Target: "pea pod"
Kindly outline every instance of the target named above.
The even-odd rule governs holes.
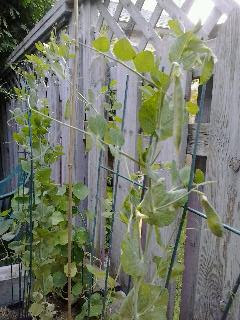
[[[205,195],[202,195],[200,201],[201,199],[201,204],[207,216],[207,222],[208,226],[212,233],[218,237],[222,237],[223,235],[223,227],[221,222],[219,216],[216,211],[210,203]]]

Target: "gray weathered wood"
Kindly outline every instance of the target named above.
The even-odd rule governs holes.
[[[202,220],[203,219],[190,212],[189,211],[187,215],[186,232],[186,236],[184,258],[184,271],[183,276],[181,297],[180,314],[180,320],[192,320],[193,318],[196,283],[196,275],[198,271],[198,260],[200,249],[200,241]],[[210,112],[212,97],[212,78],[207,85],[205,97],[204,101],[204,105],[203,114],[201,118],[202,123],[201,126],[205,126],[209,123],[210,119]],[[189,195],[189,206],[197,210],[202,211],[199,201],[198,196],[193,193]],[[202,172],[206,173],[206,156],[197,156],[195,168],[202,170]],[[198,104],[200,104],[200,100],[202,88],[200,85],[198,92]]]
[[[205,23],[204,24],[203,29],[208,36],[222,15],[222,11],[216,7],[214,7],[207,19]]]
[[[238,145],[240,132],[239,131],[239,121],[240,115],[239,106],[240,100],[239,96],[240,84],[239,70],[240,62],[240,45],[238,32],[240,23],[240,9],[233,12],[219,34],[217,40],[216,51],[218,58],[218,62],[215,69],[211,115],[211,129],[209,137],[209,148],[206,179],[217,182],[206,187],[206,191],[209,199],[215,207],[219,214],[223,222],[230,224],[236,228],[240,228],[239,213],[239,192],[240,186],[239,171],[239,150]],[[220,319],[222,312],[221,310],[228,298],[234,283],[239,273],[240,257],[237,253],[240,247],[239,238],[230,232],[224,232],[224,237],[220,239],[215,237],[207,229],[204,221],[201,233],[201,249],[199,259],[198,274],[196,278],[197,283],[194,310],[194,320],[202,320],[206,319],[211,320]],[[234,320],[239,319],[239,292],[235,298],[235,302],[227,319]]]
[[[206,123],[202,123],[200,127],[199,137],[198,141],[197,150],[197,155],[200,156],[206,156],[208,149],[209,125]],[[197,124],[189,124],[188,127],[188,138],[187,153],[189,154],[193,154],[194,143],[195,141]]]
[[[31,48],[34,44],[36,42],[44,35],[46,35],[53,26],[56,23],[60,21],[63,17],[70,18],[71,11],[68,7],[65,0],[61,0],[56,2],[56,4],[36,25],[16,48],[10,56],[7,62],[8,63],[10,64],[15,62],[22,58],[24,53]]]
[[[110,14],[105,5],[100,2],[97,5],[99,11],[106,21],[112,31],[118,38],[122,38],[126,36],[125,35],[123,31],[119,25],[113,18]]]
[[[161,50],[162,46],[162,42],[160,38],[152,27],[150,23],[149,23],[144,19],[142,15],[137,9],[131,1],[132,0],[120,0],[120,1],[129,13],[130,15],[143,33],[145,37],[149,39],[153,44],[156,50],[159,51]]]
[[[157,0],[158,4],[167,11],[171,18],[180,20],[184,25],[187,29],[191,29],[193,27],[193,23],[192,23],[182,9],[180,8],[171,0]]]
[[[127,97],[126,112],[124,130],[125,143],[123,147],[123,151],[129,154],[136,159],[136,146],[137,138],[136,134],[138,125],[137,122],[137,110],[139,106],[138,76],[128,70],[122,66],[118,65],[116,74],[117,84],[117,98],[123,105],[126,86],[126,77],[128,73],[129,75],[128,93]],[[116,275],[120,262],[121,242],[126,231],[126,226],[119,220],[119,213],[121,209],[121,205],[125,197],[128,193],[130,183],[122,179],[119,179],[117,194],[115,218],[113,233],[112,253],[111,260],[111,272]],[[135,172],[136,170],[136,165],[131,161],[123,157],[121,160],[119,173],[126,176]],[[128,277],[122,273],[120,275],[120,281],[123,286],[127,288]],[[119,116],[122,117],[122,111],[121,109]]]

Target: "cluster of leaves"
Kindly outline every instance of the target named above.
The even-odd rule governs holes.
[[[40,99],[37,92],[39,86],[46,86],[45,77],[50,74],[64,77],[63,69],[67,64],[67,59],[71,58],[70,47],[72,43],[66,34],[62,34],[59,45],[53,36],[48,44],[36,43],[40,55],[34,54],[27,56],[27,64],[33,71],[18,70],[25,84],[23,88],[15,88],[16,97],[29,107],[24,110],[17,107],[13,112],[13,116],[18,126],[18,130],[13,136],[21,149],[25,151],[27,157],[20,159],[22,168],[26,174],[26,184],[24,188],[18,190],[11,202],[11,210],[3,213],[0,234],[2,240],[9,242],[8,247],[15,255],[20,257],[23,264],[24,270],[28,271],[31,263],[33,276],[33,283],[30,312],[34,319],[53,319],[55,313],[53,304],[49,303],[47,298],[50,293],[54,293],[65,299],[68,273],[68,227],[67,216],[69,188],[67,184],[57,185],[52,179],[52,166],[64,153],[61,145],[50,143],[50,129],[53,121],[48,117],[50,107],[46,98]],[[87,287],[89,273],[84,263],[86,246],[90,243],[88,233],[84,227],[74,227],[72,242],[72,254],[73,260],[71,266],[72,288],[73,302],[83,295]],[[83,183],[75,183],[73,187],[73,215],[78,214],[79,203],[88,196],[88,189]],[[34,194],[31,190],[31,181],[33,177]],[[29,233],[32,225],[32,240]],[[33,197],[32,204],[29,200]],[[32,218],[30,220],[30,210]]]
[[[166,313],[168,297],[168,293],[164,286],[154,284],[157,279],[166,279],[170,256],[169,245],[164,244],[161,238],[160,229],[169,225],[176,221],[179,210],[186,203],[190,192],[198,192],[207,217],[208,225],[211,231],[217,236],[222,236],[222,226],[215,210],[209,203],[205,195],[197,189],[204,183],[204,175],[199,169],[196,173],[192,190],[187,190],[190,177],[190,166],[178,169],[175,162],[158,165],[157,159],[161,149],[161,143],[172,136],[177,152],[180,148],[182,133],[182,128],[186,118],[186,111],[195,116],[198,111],[198,106],[191,102],[185,102],[182,86],[182,75],[184,71],[190,71],[195,68],[201,69],[200,85],[206,83],[212,75],[214,64],[214,56],[211,51],[197,35],[198,25],[194,30],[185,32],[177,21],[171,19],[169,26],[175,38],[169,52],[169,63],[171,67],[169,73],[163,72],[160,67],[160,63],[151,51],[147,50],[137,53],[127,38],[118,39],[112,46],[108,38],[102,36],[94,40],[92,44],[95,50],[106,56],[109,51],[123,64],[128,63],[128,67],[142,78],[144,83],[140,88],[142,95],[142,100],[138,115],[141,132],[137,146],[138,156],[138,161],[141,171],[147,182],[147,190],[142,198],[142,189],[135,186],[131,187],[123,205],[120,217],[127,227],[127,231],[122,242],[121,264],[126,274],[130,275],[133,281],[132,289],[124,300],[120,309],[111,319],[120,319],[166,319]],[[149,259],[149,243],[153,230],[157,242],[164,254],[160,256],[153,257],[153,261],[156,265],[154,277],[150,283],[146,281]],[[141,228],[143,221],[148,225],[147,241],[144,250],[141,244]],[[172,178],[172,187],[168,189],[161,169],[169,170]],[[183,271],[182,265],[175,264],[172,274],[173,278]],[[91,130],[91,122],[89,128],[94,135],[100,131],[100,121],[94,121],[99,129]],[[146,136],[150,136],[150,144],[146,147],[143,140]],[[101,120],[98,115],[95,119]],[[105,139],[103,134],[100,139]]]
[[[4,63],[5,60],[14,48],[24,37],[27,33],[35,24],[35,23],[41,19],[47,10],[49,10],[54,2],[53,0],[30,0],[21,0],[17,1],[12,0],[8,1],[1,1],[0,24],[0,49],[1,61]]]
[[[187,190],[190,176],[190,167],[179,169],[175,162],[158,164],[157,159],[161,149],[161,143],[167,139],[173,137],[177,152],[180,148],[182,131],[186,111],[196,115],[198,107],[185,102],[182,86],[182,72],[197,68],[202,68],[201,83],[205,83],[211,77],[214,61],[213,53],[196,34],[196,30],[185,32],[176,21],[170,21],[169,25],[176,37],[169,53],[170,73],[163,72],[160,67],[160,63],[151,51],[147,50],[137,53],[127,39],[119,39],[112,46],[112,54],[123,64],[128,63],[130,68],[145,81],[141,87],[142,99],[138,115],[141,133],[137,144],[138,160],[121,151],[125,141],[120,126],[122,120],[115,113],[121,107],[113,93],[116,82],[111,82],[108,87],[103,87],[100,94],[107,96],[107,102],[101,106],[110,114],[108,119],[94,108],[95,98],[93,93],[89,91],[89,102],[85,97],[86,109],[93,108],[97,114],[88,117],[88,131],[79,130],[87,135],[87,147],[89,151],[94,143],[104,151],[109,148],[115,159],[124,156],[137,163],[142,176],[146,182],[147,190],[144,195],[141,188],[132,185],[123,204],[120,218],[128,227],[122,243],[121,265],[126,273],[131,276],[133,283],[132,289],[122,302],[120,309],[111,319],[119,320],[140,319],[166,319],[168,295],[167,289],[161,284],[156,285],[154,280],[166,278],[170,256],[169,245],[163,243],[160,232],[162,228],[170,225],[176,220],[179,210],[187,201],[189,192],[197,192],[201,199],[203,207],[207,215],[209,228],[217,236],[222,236],[222,227],[218,216],[205,195],[197,189],[205,181],[201,171],[196,172],[192,191]],[[14,139],[26,150],[27,154],[31,155],[30,140],[32,145],[33,159],[22,159],[22,165],[27,174],[33,169],[34,175],[35,198],[32,206],[33,228],[33,258],[32,265],[34,274],[33,303],[30,309],[33,316],[42,319],[53,319],[54,307],[48,303],[46,298],[49,292],[56,292],[63,296],[66,282],[67,266],[66,267],[67,225],[66,217],[68,185],[57,186],[51,178],[51,166],[63,152],[60,146],[52,146],[47,139],[52,119],[49,115],[48,101],[38,98],[36,89],[40,83],[44,84],[45,77],[52,73],[64,79],[69,75],[66,61],[73,57],[69,49],[73,42],[66,34],[62,34],[58,45],[53,36],[48,44],[36,43],[39,54],[26,56],[33,68],[33,72],[20,71],[27,84],[24,89],[16,89],[19,98],[27,101],[29,109],[25,112],[17,108],[13,114],[20,128]],[[30,191],[25,189],[23,194],[17,194],[12,201],[13,216],[5,219],[8,225],[3,233],[6,240],[13,240],[20,227],[29,224],[28,206]],[[83,256],[83,248],[88,240],[85,229],[74,230],[72,275],[74,285],[72,292],[75,297],[79,296],[84,289],[78,282],[85,278],[80,266]],[[94,293],[88,300],[87,298],[77,319],[83,319],[87,314],[90,302],[90,316],[95,317],[101,314],[103,298],[99,293]],[[11,242],[10,247],[21,257],[26,270],[29,266],[30,249],[28,239]],[[88,195],[85,185],[78,184],[73,187],[73,213],[77,213],[77,205]],[[104,55],[111,49],[109,38],[101,37],[92,42],[95,50]],[[95,281],[100,287],[106,276],[105,272],[90,264],[83,269],[94,276]],[[149,243],[153,232],[163,254],[152,258],[149,250]],[[154,278],[150,282],[146,281],[149,259],[152,259],[156,266]],[[141,227],[143,222],[147,224],[148,229],[145,249],[141,243]],[[113,289],[115,285],[114,279],[108,277],[108,301],[114,299]],[[172,186],[168,188],[161,169],[168,170],[172,178]],[[181,265],[175,264],[172,276],[177,276],[183,269]],[[65,118],[68,118],[69,101],[65,107]],[[147,147],[143,140],[150,137],[150,143]],[[108,202],[108,214],[112,213]],[[29,128],[29,116],[32,122]]]

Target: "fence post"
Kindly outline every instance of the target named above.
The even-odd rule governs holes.
[[[215,68],[210,123],[209,146],[206,173],[206,180],[217,182],[204,188],[209,199],[217,210],[223,222],[235,227],[240,228],[239,210],[240,206],[239,198],[240,194],[240,178],[239,174],[240,162],[239,139],[240,133],[239,129],[240,109],[239,110],[240,98],[239,94],[240,88],[240,75],[239,71],[240,63],[240,45],[239,38],[240,16],[240,10],[236,9],[229,17],[228,20],[219,32],[216,43],[216,53],[218,60]],[[196,283],[196,293],[194,303],[193,317],[190,319],[199,320],[212,320],[221,319],[222,311],[226,303],[240,271],[240,257],[239,253],[240,245],[240,241],[239,237],[227,231],[224,231],[224,238],[218,238],[214,237],[206,226],[206,222],[202,222],[198,271],[195,279]],[[229,315],[228,319],[233,320],[239,319],[240,302],[238,293]]]

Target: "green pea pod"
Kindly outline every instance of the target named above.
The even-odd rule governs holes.
[[[174,114],[174,120],[173,131],[174,141],[177,151],[179,151],[180,144],[181,142],[182,132],[182,128],[184,116],[184,105],[185,105],[182,87],[181,84],[180,78],[176,76],[175,79],[174,92],[173,96]]]
[[[212,233],[218,237],[222,237],[223,235],[223,227],[221,222],[219,216],[213,207],[209,202],[206,196],[202,194],[201,199],[201,204],[207,216],[207,222],[208,226]]]

